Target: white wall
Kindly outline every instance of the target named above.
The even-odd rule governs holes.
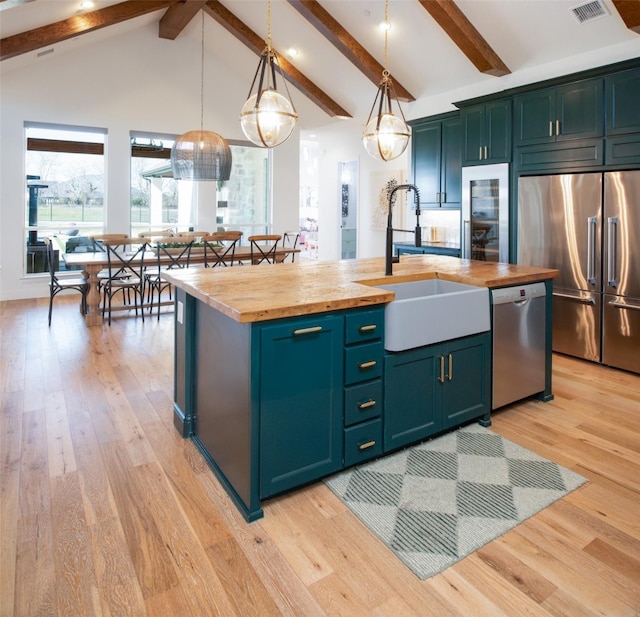
[[[177,135],[200,126],[200,24],[195,19],[175,41],[158,39],[156,22],[131,29],[116,37],[75,48],[73,40],[56,47],[63,50],[3,74],[0,96],[0,300],[47,296],[46,276],[24,276],[24,212],[25,208],[24,121],[106,128],[108,134],[106,150],[106,182],[107,232],[129,232],[129,135],[132,130]],[[370,194],[370,175],[383,170],[403,168],[408,178],[409,156],[387,163],[377,162],[365,154],[360,137],[366,118],[353,118],[314,131],[321,150],[320,226],[320,259],[339,258],[339,209],[338,162],[345,160],[359,160],[358,256],[384,255],[384,231],[372,229],[371,212],[376,196]],[[417,101],[402,108],[408,120],[453,110],[452,102],[637,56],[639,47],[635,41],[593,54],[587,54],[533,70],[521,71],[500,79],[484,79],[474,86]],[[204,127],[231,139],[244,140],[237,118],[246,97],[251,76],[239,75],[229,70],[226,63],[209,54],[205,62]],[[273,230],[277,232],[298,226],[299,176],[299,131],[273,151]],[[223,47],[226,40],[211,20],[206,20],[205,38]],[[302,101],[298,106],[300,125],[304,127],[304,107],[310,105]],[[292,89],[297,101],[302,97]],[[372,101],[376,90],[371,86]]]

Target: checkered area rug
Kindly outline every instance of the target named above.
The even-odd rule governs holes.
[[[535,454],[475,424],[328,478],[325,483],[358,517],[377,536],[422,580],[443,570],[512,528],[586,482],[585,478]]]

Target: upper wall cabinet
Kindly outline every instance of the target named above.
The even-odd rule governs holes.
[[[632,69],[605,77],[605,88],[607,104],[606,115],[606,130],[607,136],[638,132],[640,132],[640,69]]]
[[[516,146],[561,142],[566,140],[602,137],[604,128],[603,117],[603,79],[596,78],[525,93],[514,97],[514,124],[515,128],[514,142]]]
[[[506,162],[511,161],[511,99],[505,99],[467,107],[462,109],[461,114],[463,133],[463,165],[473,165]]]
[[[457,115],[438,120],[420,121],[412,122],[412,171],[413,183],[419,188],[421,200],[421,208],[460,208],[461,197],[461,127],[459,115]]]
[[[640,98],[640,69],[632,69],[605,77],[606,109],[606,144],[605,161],[606,165],[627,166],[635,166],[640,164],[640,114],[639,110]]]

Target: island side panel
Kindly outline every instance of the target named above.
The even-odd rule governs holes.
[[[194,358],[195,350],[193,344],[195,329],[194,311],[196,303],[194,298],[185,293],[182,289],[176,288],[175,292],[174,331],[174,425],[183,438],[189,438],[193,432],[193,382]]]
[[[252,417],[251,390],[251,324],[239,323],[198,300],[196,308],[195,367],[195,416],[194,441],[201,447],[214,471],[248,520],[254,520],[263,516],[259,501],[257,477],[257,457],[252,455],[257,452],[257,419]]]

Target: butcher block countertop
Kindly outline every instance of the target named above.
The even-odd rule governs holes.
[[[393,276],[384,276],[385,262],[383,257],[350,260],[252,266],[247,265],[213,269],[197,268],[166,272],[163,277],[189,294],[238,322],[254,322],[387,303],[394,299],[394,293],[375,286],[379,285],[435,278],[490,288],[528,283],[553,278],[559,274],[557,270],[488,262],[425,254],[402,256],[399,263],[393,264]]]

